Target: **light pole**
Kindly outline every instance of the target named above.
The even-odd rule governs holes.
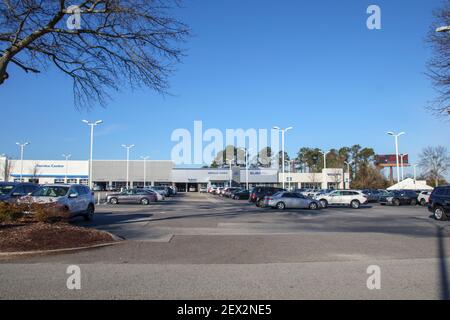
[[[418,165],[419,164],[415,164],[414,166],[413,164],[414,178],[414,183],[416,183],[416,169]]]
[[[326,155],[332,151],[320,151],[323,153],[324,159],[324,169],[328,168],[327,167],[326,162]]]
[[[394,136],[395,140],[396,156],[397,180],[397,182],[400,182],[400,176],[399,163],[398,138],[400,136],[405,134],[405,132],[401,132],[397,134],[396,134],[393,132],[387,132],[388,135]]]
[[[408,155],[409,154],[402,154],[400,155],[401,159],[401,178],[403,182],[404,179],[404,157]]]
[[[143,159],[144,165],[144,181],[143,179],[144,185],[144,189],[146,186],[146,163],[149,158],[149,156],[141,156],[141,159]]]
[[[288,160],[289,166],[288,165],[289,170],[289,174],[288,179],[289,177],[288,186],[289,190],[291,190],[292,173],[293,163],[295,167],[295,160],[290,160],[289,162]]]
[[[253,150],[251,149],[239,148],[239,150],[241,150],[245,152],[245,162],[246,178],[246,190],[249,190],[249,175],[248,166],[248,151]]]
[[[134,145],[124,145],[123,143],[122,147],[126,148],[127,152],[126,150],[126,187],[128,190],[129,186],[129,153],[130,149],[134,147]]]
[[[290,130],[294,128],[293,127],[289,127],[284,129],[277,126],[274,126],[273,129],[275,129],[281,132],[282,142],[282,186],[283,190],[285,186],[285,133]]]
[[[226,160],[229,165],[229,186],[231,189],[232,185],[232,161],[235,159],[226,159]]]
[[[68,173],[68,161],[71,156],[71,154],[62,154],[62,155],[65,159],[65,167],[66,165],[65,172],[65,183],[69,182],[68,181],[67,179]]]
[[[98,120],[94,122],[90,122],[86,120],[82,120],[82,122],[86,123],[89,127],[90,125],[90,151],[89,168],[88,179],[89,183],[88,184],[91,189],[92,189],[92,169],[93,153],[93,149],[94,127],[104,122],[102,120]]]
[[[20,148],[21,165],[20,178],[20,182],[24,182],[22,181],[23,175],[23,161],[24,151],[24,147],[30,144],[29,142],[22,143],[16,142],[16,146],[17,144]]]
[[[348,185],[347,183],[348,189],[350,189],[351,176],[350,173],[350,165],[355,161],[351,161],[349,162],[345,161],[343,162],[347,165],[348,179]]]

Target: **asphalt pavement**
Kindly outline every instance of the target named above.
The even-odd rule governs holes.
[[[126,239],[114,246],[64,254],[18,257],[0,260],[0,299],[119,299],[371,299],[447,299],[449,295],[448,283],[449,223],[435,221],[424,207],[417,206],[385,207],[374,203],[357,209],[334,207],[316,211],[302,210],[280,211],[256,207],[246,201],[237,201],[204,194],[182,194],[150,206],[132,205],[98,205],[95,221],[89,224],[77,219],[76,224],[108,231]],[[69,265],[78,265],[81,271],[81,290],[69,290],[65,284],[69,276],[66,272]],[[368,289],[368,266],[379,266],[381,289]]]

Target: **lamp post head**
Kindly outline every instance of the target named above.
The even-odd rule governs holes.
[[[95,122],[95,125],[102,124],[103,122],[103,120],[99,120]]]
[[[85,120],[82,120],[83,123],[89,124],[89,121]]]
[[[285,131],[286,132],[293,129],[292,125],[291,127],[286,128]]]

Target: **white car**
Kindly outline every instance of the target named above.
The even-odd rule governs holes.
[[[199,190],[200,193],[207,193],[208,191],[206,187],[200,187]]]
[[[418,196],[417,200],[420,205],[425,206],[429,201],[430,196],[432,192],[433,191],[421,191]]]
[[[368,200],[367,196],[362,193],[362,192],[354,190],[336,190],[326,194],[321,194],[316,197],[316,200],[319,200],[325,209],[328,205],[334,205],[349,206],[357,210],[362,204],[367,204]]]
[[[48,185],[43,185],[35,191],[29,196],[25,196],[18,200],[19,202],[28,204],[37,203],[55,203],[59,205],[68,212],[71,217],[78,216],[83,216],[86,221],[90,221],[93,219],[95,210],[95,202],[93,193],[87,186],[75,184],[72,185],[68,184],[50,184]]]

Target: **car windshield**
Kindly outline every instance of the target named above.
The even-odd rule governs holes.
[[[39,197],[60,197],[64,196],[68,193],[69,189],[69,187],[57,186],[44,186],[35,191],[32,195],[32,196]]]
[[[14,186],[12,185],[0,185],[0,195],[6,195],[8,194],[13,190]]]

